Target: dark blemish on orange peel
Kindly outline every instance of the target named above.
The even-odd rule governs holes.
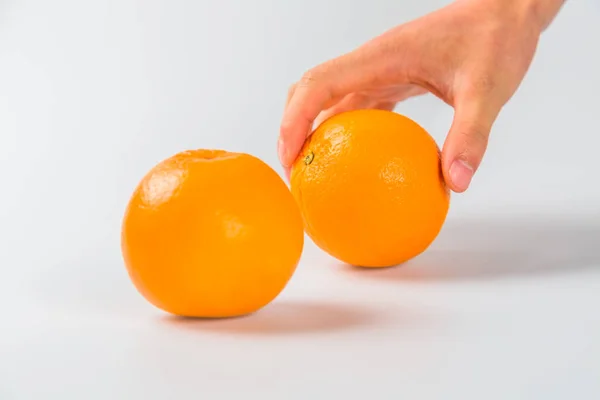
[[[311,164],[314,159],[314,154],[311,150],[305,157],[304,159],[304,163],[307,165]]]

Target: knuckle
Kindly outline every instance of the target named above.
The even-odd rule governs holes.
[[[306,92],[310,93],[313,98],[323,99],[325,103],[333,98],[331,83],[327,80],[328,75],[326,70],[321,65],[305,72],[296,85],[296,90],[302,88]]]
[[[309,87],[316,86],[316,85],[319,81],[318,77],[319,73],[317,69],[316,68],[307,71],[303,74],[301,78],[297,84],[298,86]]]
[[[477,121],[461,120],[453,130],[452,134],[455,138],[457,143],[459,143],[461,148],[479,148],[487,146],[488,140],[489,140],[490,128],[487,124]]]
[[[295,92],[297,84],[295,82],[294,84],[290,85],[288,89],[288,96],[290,96]]]
[[[472,129],[472,134],[474,138],[475,138],[480,142],[487,143],[487,142],[489,138],[489,134],[490,130],[488,126],[484,126],[483,124],[473,124]]]

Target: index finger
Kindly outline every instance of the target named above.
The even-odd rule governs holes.
[[[309,135],[315,119],[328,102],[332,99],[333,95],[327,85],[318,83],[309,75],[305,75],[299,83],[295,85],[294,92],[290,97],[281,123],[278,150],[281,163],[285,167],[290,167],[301,148],[305,140]]]
[[[307,72],[293,88],[288,97],[288,101],[281,124],[278,148],[280,160],[284,167],[290,167],[299,153],[306,138],[310,135],[314,121],[321,111],[334,104],[336,100],[342,98],[348,94],[370,87],[373,83],[377,74],[378,63],[364,50],[349,53],[319,66]]]

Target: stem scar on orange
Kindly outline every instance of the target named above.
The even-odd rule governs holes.
[[[449,210],[450,193],[444,182],[440,164],[440,151],[434,139],[420,126],[410,119],[394,112],[378,110],[358,110],[338,114],[323,122],[307,140],[291,171],[291,190],[301,210],[306,232],[319,247],[334,257],[348,264],[367,267],[383,267],[397,265],[417,256],[428,248],[440,232]]]
[[[181,316],[200,317],[231,317],[255,312],[276,298],[286,285],[293,274],[301,256],[304,242],[302,219],[297,206],[287,186],[277,173],[261,160],[248,154],[206,150],[197,150],[179,153],[161,162],[149,171],[136,188],[127,206],[122,225],[122,253],[128,273],[135,287],[150,303],[167,312]]]

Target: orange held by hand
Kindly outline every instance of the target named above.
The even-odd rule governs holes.
[[[338,114],[323,122],[308,139],[291,171],[291,188],[303,215],[306,231],[318,246],[337,259],[356,266],[373,267],[392,266],[408,260],[425,251],[438,235],[445,220],[449,208],[450,194],[444,183],[440,165],[440,150],[431,136],[415,122],[394,112],[378,110],[359,110]]]
[[[252,155],[219,151],[198,150],[180,153],[158,164],[143,178],[130,199],[122,224],[122,252],[129,275],[136,288],[148,301],[163,310],[176,315],[198,317],[226,317],[242,315],[256,311],[272,301],[284,288],[294,272],[302,254],[304,235],[301,216],[290,192],[279,175],[266,164]]]

